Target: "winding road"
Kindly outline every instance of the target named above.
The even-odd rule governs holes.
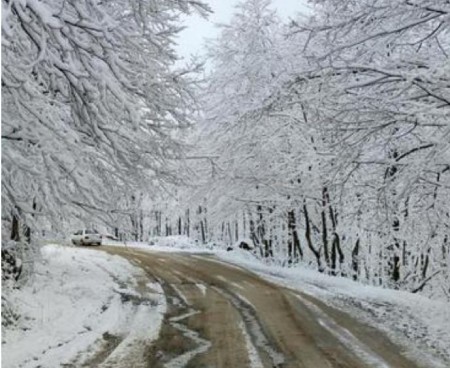
[[[210,256],[186,254],[139,251],[138,249],[101,246],[102,250],[127,258],[131,262],[145,270],[151,282],[157,281],[161,284],[167,299],[167,311],[158,340],[153,342],[143,357],[145,366],[174,368],[181,367],[225,367],[229,368],[292,367],[324,368],[331,367],[353,368],[378,367],[413,368],[419,366],[403,356],[399,347],[395,345],[379,331],[361,323],[347,314],[329,307],[320,301],[300,292],[275,285],[246,270],[220,261]]]

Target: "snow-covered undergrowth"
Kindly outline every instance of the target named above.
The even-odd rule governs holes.
[[[142,270],[133,266],[127,261],[120,257],[89,249],[73,248],[54,245],[47,245],[41,248],[42,258],[36,262],[34,275],[22,289],[4,290],[4,295],[15,308],[16,312],[21,316],[16,325],[2,328],[2,367],[59,367],[69,363],[80,365],[91,359],[109,343],[114,340],[114,352],[108,359],[120,360],[121,355],[127,355],[127,346],[137,340],[149,342],[157,337],[165,309],[165,299],[158,284],[145,285],[143,289],[140,282],[145,276]]]

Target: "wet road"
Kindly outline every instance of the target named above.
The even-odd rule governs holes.
[[[246,270],[221,262],[209,256],[170,253],[146,252],[135,249],[103,246],[102,250],[125,257],[131,262],[145,270],[150,282],[159,281],[166,295],[168,309],[159,337],[145,352],[143,365],[150,367],[238,367],[297,367],[320,368],[334,367],[351,368],[380,367],[413,368],[419,366],[402,355],[401,350],[380,332],[359,322],[351,316],[332,308],[305,294],[275,285]]]

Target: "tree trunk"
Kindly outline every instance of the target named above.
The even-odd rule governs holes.
[[[11,232],[10,239],[18,242],[19,240],[20,242],[20,225],[18,215],[17,215],[13,213],[12,216],[11,228]]]
[[[338,254],[339,256],[339,265],[342,270],[342,265],[344,261],[344,255],[341,248],[340,243],[340,238],[337,232],[337,216],[331,204],[328,191],[326,191],[326,200],[328,204],[329,210],[329,215],[331,222],[333,234],[332,246],[331,255],[331,271],[333,275],[337,275],[336,268],[336,260]]]
[[[389,270],[389,274],[390,278],[393,283],[394,288],[398,288],[398,283],[400,279],[400,262],[401,260],[399,255],[400,251],[400,242],[398,238],[395,234],[399,233],[400,227],[400,219],[398,214],[394,212],[393,217],[392,227],[394,235],[393,238],[393,242],[388,247],[389,253],[390,253],[388,262]],[[397,166],[398,165],[394,164],[386,169],[385,176],[385,181],[393,181],[398,170]],[[398,160],[398,152],[394,149],[389,155],[391,159]],[[392,195],[394,199],[396,194],[395,190],[392,190]],[[393,207],[395,208],[395,203]]]
[[[206,243],[206,239],[205,228],[204,221],[202,220],[200,220],[201,237],[201,240],[204,245]]]
[[[358,280],[359,272],[359,259],[358,259],[360,243],[360,239],[358,238],[352,251],[352,268],[353,274],[352,276],[354,281]]]
[[[258,225],[257,229],[258,237],[263,247],[263,256],[265,257],[269,257],[271,253],[270,245],[266,238],[266,229],[261,205],[258,205],[257,208],[258,217],[259,217]]]
[[[325,261],[328,268],[330,268],[330,261],[328,245],[328,233],[327,229],[326,212],[327,204],[328,206],[327,199],[327,189],[325,186],[322,190],[322,209],[321,213],[322,227],[322,239],[324,251]]]
[[[248,214],[249,220],[249,227],[250,237],[255,247],[259,247],[258,239],[256,234],[255,225],[252,215],[250,213]]]
[[[288,250],[289,264],[293,261],[297,261],[297,254],[300,255],[300,259],[304,258],[303,257],[303,251],[301,247],[299,238],[297,230],[296,219],[294,210],[293,209],[288,212]]]
[[[190,237],[190,212],[188,208],[186,211],[185,232],[186,236],[187,234],[187,237]]]
[[[143,226],[144,220],[143,212],[141,209],[139,219],[139,239],[142,243],[144,236],[144,224]]]
[[[319,252],[314,248],[311,236],[311,226],[307,209],[306,204],[304,204],[303,208],[304,212],[305,222],[305,235],[309,249],[312,251],[316,259],[319,272],[323,272],[323,270],[321,260],[321,256]]]

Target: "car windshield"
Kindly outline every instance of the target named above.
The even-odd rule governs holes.
[[[77,231],[73,234],[76,235],[81,235],[82,234],[82,230],[78,230],[80,231]]]
[[[86,230],[86,234],[95,234],[99,233],[95,230],[89,229],[91,230]]]

